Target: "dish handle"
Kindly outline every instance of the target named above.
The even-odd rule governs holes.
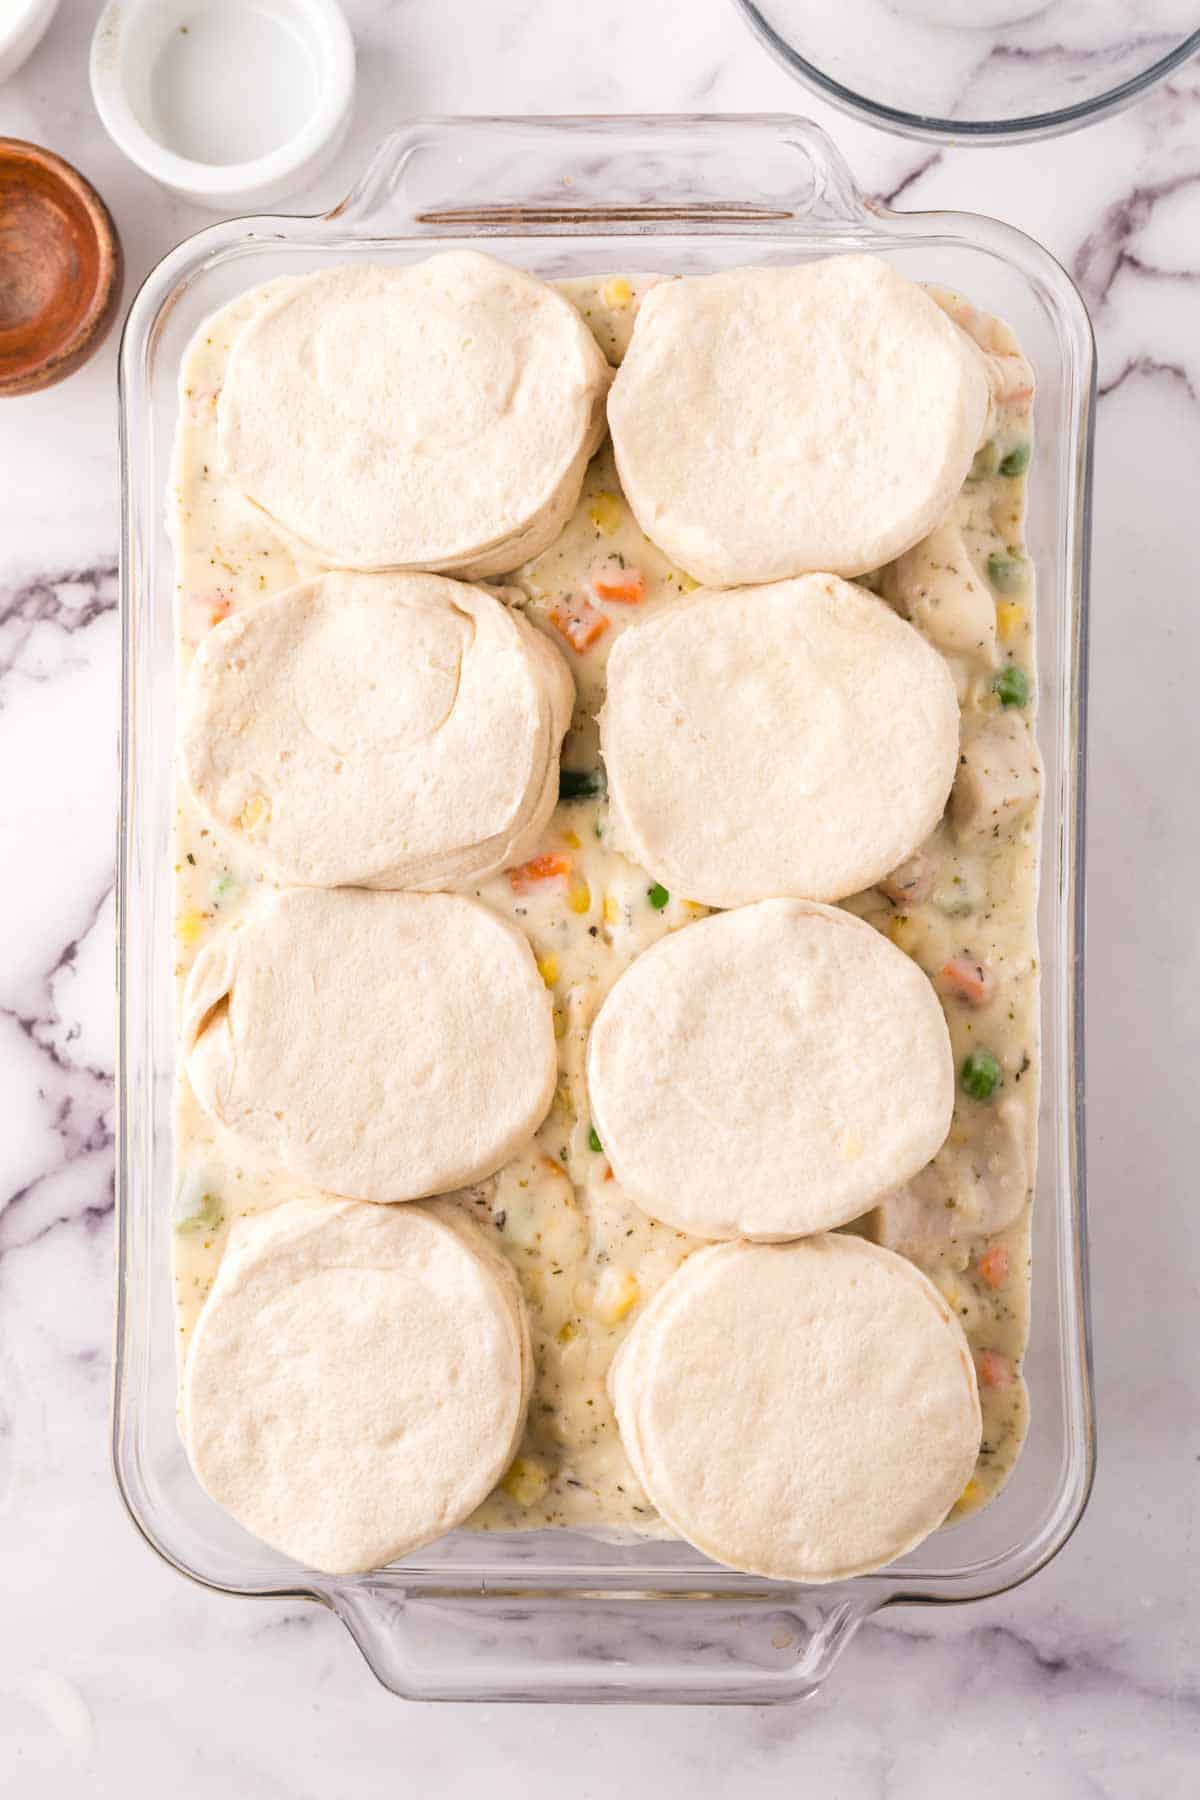
[[[621,232],[712,231],[723,226],[778,235],[811,230],[815,221],[834,235],[862,232],[874,215],[841,156],[823,130],[802,117],[785,115],[623,116],[583,118],[436,118],[413,121],[386,137],[351,193],[319,223],[332,239],[521,234],[578,235]]]
[[[577,1591],[531,1595],[407,1589],[384,1575],[336,1585],[320,1596],[340,1616],[380,1683],[401,1698],[545,1702],[771,1703],[804,1698],[818,1689],[877,1602],[843,1587],[762,1595],[581,1594]]]

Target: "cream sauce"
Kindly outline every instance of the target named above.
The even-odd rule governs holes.
[[[695,1246],[695,1241],[649,1219],[621,1193],[590,1123],[584,1069],[589,1023],[614,980],[644,948],[707,910],[663,889],[610,845],[596,730],[607,655],[622,628],[695,585],[642,536],[623,499],[609,446],[592,459],[576,513],[551,548],[509,578],[528,617],[566,651],[579,692],[564,756],[565,786],[592,790],[561,800],[540,849],[557,860],[547,879],[502,872],[472,891],[527,933],[554,1001],[560,1076],[552,1110],[530,1146],[495,1177],[458,1197],[515,1266],[529,1310],[537,1371],[527,1430],[517,1461],[472,1521],[483,1529],[560,1526],[666,1534],[625,1459],[604,1384],[609,1362],[638,1309]],[[978,1470],[957,1509],[965,1512],[989,1499],[1010,1472],[1024,1434],[1026,1397],[1019,1370],[1026,1337],[1029,1272],[1028,1207],[1036,1110],[1038,985],[1035,937],[1037,806],[1002,830],[942,822],[901,885],[852,897],[846,906],[887,933],[930,974],[943,998],[958,1061],[982,1045],[999,1061],[1002,1085],[988,1102],[959,1093],[949,1144],[902,1202],[850,1227],[884,1238],[925,1267],[959,1314],[980,1368],[985,1430]],[[1033,594],[1023,541],[1030,375],[1007,328],[951,295],[936,297],[991,355],[996,398],[989,438],[951,516],[957,537],[933,537],[893,568],[866,579],[947,654],[963,706],[964,738],[1002,709],[996,675],[1009,666],[1033,682]],[[236,300],[202,327],[184,361],[172,499],[180,671],[205,632],[226,615],[316,573],[218,474],[214,415],[229,347],[275,283]],[[232,1138],[211,1125],[181,1079],[177,1110],[178,1169],[174,1274],[180,1356],[212,1282],[232,1218],[312,1190],[249,1165]],[[219,843],[179,788],[176,825],[176,973],[181,981],[207,935],[236,917],[261,884],[250,845]],[[562,282],[614,362],[625,349],[641,295],[657,278],[611,277]],[[986,965],[986,1003],[971,1007],[949,993],[942,971],[956,961]],[[641,584],[637,602],[600,598],[595,573],[609,588]],[[1015,1216],[995,1230],[1001,1196]]]

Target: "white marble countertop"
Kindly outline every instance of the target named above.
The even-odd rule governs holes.
[[[1197,1572],[1200,1370],[1195,1351],[1200,1245],[1191,1161],[1198,1116],[1195,1053],[1198,720],[1197,514],[1200,504],[1200,67],[1195,64],[1131,112],[1075,137],[1025,148],[936,152],[856,128],[808,100],[752,41],[725,0],[612,0],[603,8],[543,0],[354,0],[360,88],[356,122],[337,166],[298,207],[335,201],[390,123],[419,111],[788,110],[810,113],[831,129],[865,187],[915,208],[945,205],[1000,215],[1046,242],[1076,276],[1094,313],[1101,367],[1093,593],[1089,1053],[1092,1256],[1100,1442],[1099,1478],[1086,1520],[1054,1565],[1006,1598],[940,1614],[899,1610],[864,1630],[824,1692],[807,1706],[773,1709],[575,1710],[405,1705],[377,1687],[336,1620],[309,1605],[229,1600],[190,1586],[153,1557],[122,1514],[107,1454],[112,1287],[113,845],[117,695],[115,342],[64,386],[0,406],[0,1371],[0,1788],[18,1800],[74,1796],[285,1797],[463,1794],[542,1800],[626,1793],[937,1800],[971,1791],[1041,1800],[1168,1800],[1200,1791],[1200,1596]],[[45,142],[82,167],[110,202],[128,253],[128,297],[154,261],[209,218],[173,200],[123,160],[98,127],[86,86],[86,46],[100,0],[67,0],[42,48],[0,95],[0,132]]]

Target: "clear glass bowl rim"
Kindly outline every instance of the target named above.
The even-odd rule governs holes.
[[[984,144],[1017,143],[1068,134],[1086,127],[1135,103],[1143,94],[1170,75],[1200,49],[1200,26],[1154,63],[1110,89],[1083,102],[1039,113],[994,120],[956,120],[915,113],[874,100],[839,82],[801,54],[763,14],[755,0],[733,0],[751,30],[781,65],[809,90],[843,112],[867,124],[916,140],[933,143]]]

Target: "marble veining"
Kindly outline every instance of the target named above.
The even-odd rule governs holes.
[[[1200,870],[1192,789],[1200,737],[1193,687],[1200,654],[1194,523],[1200,450],[1200,73],[1191,65],[1131,111],[1077,136],[1021,149],[927,149],[867,131],[813,103],[762,53],[722,0],[567,9],[545,0],[479,10],[470,0],[348,5],[360,52],[360,104],[343,158],[300,209],[334,202],[390,122],[411,111],[768,110],[807,112],[832,132],[865,189],[888,205],[991,211],[1043,239],[1074,274],[1093,312],[1101,357],[1092,625],[1090,1133],[1101,1468],[1089,1514],[1057,1561],[1022,1589],[974,1608],[893,1612],[861,1631],[825,1691],[800,1708],[648,1712],[403,1706],[375,1686],[338,1622],[312,1605],[232,1600],[194,1588],[158,1561],[125,1522],[107,1464],[113,1188],[113,864],[118,670],[114,346],[65,386],[0,407],[0,1482],[0,1568],[7,1618],[0,1640],[0,1788],[20,1800],[88,1794],[285,1797],[457,1793],[535,1799],[567,1792],[772,1796],[822,1790],[843,1800],[955,1800],[965,1788],[1051,1800],[1174,1800],[1200,1790],[1200,1583],[1197,1578],[1200,1394],[1193,1329],[1200,1272],[1192,1152],[1200,1116],[1192,1074],[1200,949],[1191,918]],[[121,161],[93,118],[83,81],[95,3],[66,6],[26,70],[0,92],[0,130],[50,144],[80,164],[110,201],[127,246],[130,288],[177,239],[207,222]]]

